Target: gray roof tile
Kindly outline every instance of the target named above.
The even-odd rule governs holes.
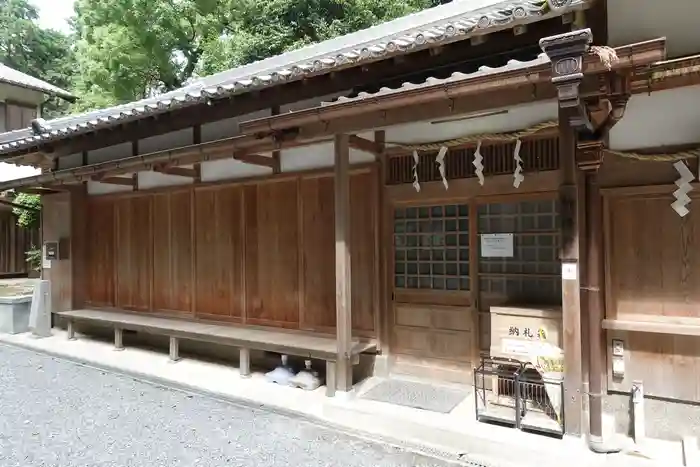
[[[47,94],[54,95],[71,100],[75,98],[71,93],[58,87],[54,86],[49,83],[19,71],[0,63],[0,82],[23,88],[41,92]]]

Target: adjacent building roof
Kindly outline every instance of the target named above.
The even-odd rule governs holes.
[[[0,135],[0,153],[5,153],[109,126],[213,99],[221,98],[312,76],[319,75],[419,49],[447,43],[537,21],[587,7],[592,0],[459,0],[369,28],[197,80],[182,88],[155,97],[92,112],[64,117],[50,121],[46,132],[36,135],[28,128]]]
[[[68,100],[74,100],[75,96],[69,92],[44,81],[14,69],[0,63],[0,83],[6,83],[15,86],[40,92],[45,94],[58,96]]]

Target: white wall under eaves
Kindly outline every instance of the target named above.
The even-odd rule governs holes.
[[[656,92],[649,94],[639,94],[631,97],[623,117],[611,130],[609,138],[610,148],[616,150],[629,150],[688,144],[700,143],[700,86],[691,86]]]
[[[700,0],[607,0],[609,45],[614,47],[632,43],[664,37],[667,39],[668,58],[676,58],[700,53],[700,27],[698,23],[700,16]]]
[[[494,115],[467,114],[467,119],[447,121],[426,121],[386,127],[386,140],[405,143],[428,142],[435,142],[478,133],[489,133],[519,130],[543,122],[557,120],[557,105],[555,101],[514,107]],[[332,141],[328,140],[312,145],[281,150],[281,172],[289,173],[322,168],[331,168],[334,164],[334,150]],[[201,163],[202,182],[208,182],[247,179],[271,174],[270,168],[247,164],[230,158]],[[139,188],[143,190],[168,186],[186,185],[193,181],[189,178],[159,174],[151,172],[139,172],[138,177]],[[206,141],[236,135],[238,130],[237,122],[247,120],[255,117],[246,116],[219,122],[202,129],[202,140]],[[186,145],[191,134],[183,131],[157,137],[147,144],[139,144],[140,153]],[[87,186],[90,194],[99,194],[129,191],[129,187],[111,185],[108,189],[104,184],[92,182]],[[121,145],[91,152],[92,160],[103,160],[111,155],[123,154],[128,145]],[[350,164],[371,163],[375,157],[368,153],[351,149],[350,154]],[[358,136],[368,139],[373,139],[373,131],[358,133]]]

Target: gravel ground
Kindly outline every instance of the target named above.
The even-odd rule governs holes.
[[[365,466],[369,467],[398,466],[445,466],[450,464],[396,448],[363,440],[264,410],[247,408],[142,382],[25,350],[0,345],[0,467],[53,466],[178,467],[243,466]]]

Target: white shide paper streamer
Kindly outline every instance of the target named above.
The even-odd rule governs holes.
[[[677,161],[674,165],[674,167],[681,177],[674,183],[679,187],[673,194],[673,195],[676,200],[670,205],[680,217],[684,217],[690,212],[687,206],[691,201],[691,200],[688,194],[693,188],[691,184],[695,177],[686,164],[682,161]]]
[[[442,146],[440,149],[436,158],[436,162],[438,165],[438,169],[442,179],[442,182],[446,190],[448,190],[448,182],[445,175],[445,166],[444,159],[447,153],[448,149],[446,146]]]
[[[418,153],[415,149],[413,152],[413,158],[414,162],[413,169],[413,186],[418,193],[421,189],[418,177],[417,167],[419,163],[419,158]]]
[[[515,145],[514,154],[515,166],[513,186],[516,188],[518,188],[524,179],[522,164],[522,159],[519,155],[522,143],[518,138]]]
[[[485,181],[483,171],[484,173],[483,157],[480,152],[481,146],[481,141],[478,141],[476,149],[474,155],[473,165],[475,168],[475,173],[479,180],[479,184],[483,187]]]

